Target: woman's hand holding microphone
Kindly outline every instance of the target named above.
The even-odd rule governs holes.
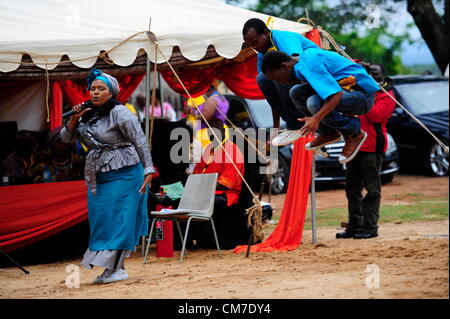
[[[85,103],[81,103],[72,107],[72,110],[76,112],[76,113],[72,115],[69,119],[67,123],[67,128],[71,129],[75,129],[78,125],[78,122],[81,117],[87,112],[93,109],[89,107],[86,108],[86,107]]]

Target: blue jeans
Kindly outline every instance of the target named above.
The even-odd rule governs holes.
[[[344,137],[354,135],[360,133],[360,120],[355,117],[346,115],[346,114],[357,115],[365,114],[372,108],[374,101],[374,96],[364,91],[355,90],[351,92],[345,90],[337,107],[332,111],[323,119],[319,125],[318,134],[322,136],[331,134],[337,129]],[[311,116],[319,112],[324,103],[320,96],[316,94],[308,96],[308,93],[311,88],[308,84],[299,84],[294,86],[290,89],[289,94],[292,99],[294,104],[300,112]]]
[[[279,115],[286,123],[286,129],[291,130],[296,130],[300,129],[304,124],[296,119],[304,117],[304,113],[302,113],[297,109],[292,100],[289,94],[291,88],[287,86],[282,85],[265,77],[263,73],[259,73],[257,77],[257,82],[260,89],[263,93],[265,97],[272,109],[274,113]]]

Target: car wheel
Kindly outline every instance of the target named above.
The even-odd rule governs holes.
[[[433,176],[444,176],[448,174],[449,170],[449,160],[448,156],[442,148],[438,143],[433,143],[428,149],[426,156],[427,156],[426,161],[426,168],[429,174]]]
[[[380,177],[382,184],[387,184],[392,182],[394,177],[394,176],[393,172],[392,174],[381,175]]]
[[[272,189],[272,193],[275,194],[285,193],[287,190],[289,176],[290,170],[289,166],[287,162],[283,156],[279,154],[278,159],[278,165],[277,170],[272,176],[272,181],[271,185]]]

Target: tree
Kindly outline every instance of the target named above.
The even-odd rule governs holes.
[[[384,65],[386,74],[399,74],[410,73],[403,65],[400,57],[398,53],[400,50],[403,40],[403,36],[386,36],[387,32],[384,28],[378,28],[376,29],[371,29],[366,36],[362,37],[355,31],[344,34],[339,34],[334,37],[337,42],[346,45],[345,52],[351,57],[361,59],[370,63],[379,63]],[[384,45],[379,44],[384,42]]]
[[[407,0],[407,6],[408,12],[411,14],[416,24],[419,29],[424,40],[427,44],[437,64],[442,72],[444,72],[449,62],[449,18],[448,14],[449,0],[444,0],[444,12],[441,17],[437,11],[431,0]]]

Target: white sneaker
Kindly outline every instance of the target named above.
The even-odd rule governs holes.
[[[109,269],[105,269],[103,273],[101,275],[97,276],[95,280],[92,282],[95,284],[103,284],[104,279],[108,276],[109,276],[110,273],[114,271],[114,270]]]
[[[127,271],[123,269],[118,269],[114,271],[113,271],[107,276],[103,279],[103,283],[110,283],[127,279],[128,277]]]
[[[271,141],[272,145],[277,146],[282,146],[290,144],[294,142],[298,139],[302,137],[300,130],[283,130],[280,134]]]

